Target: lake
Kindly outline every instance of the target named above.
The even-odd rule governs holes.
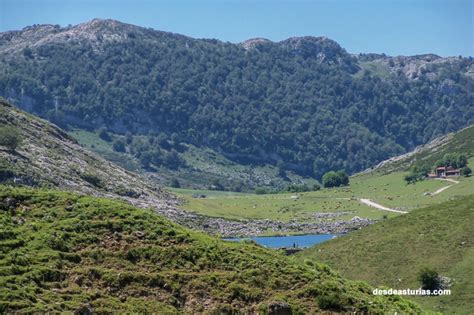
[[[299,235],[277,236],[265,236],[257,237],[235,238],[226,238],[223,240],[230,241],[238,241],[248,239],[250,239],[263,246],[271,248],[293,247],[294,243],[297,247],[309,247],[314,245],[331,239],[338,235],[332,234],[310,234],[308,235]]]

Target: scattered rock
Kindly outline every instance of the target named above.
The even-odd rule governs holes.
[[[268,307],[268,314],[271,315],[290,315],[292,314],[292,310],[290,305],[285,302],[275,301],[276,302],[271,302]]]
[[[74,310],[74,315],[91,315],[93,314],[93,310],[90,304],[85,304],[83,305],[75,311]]]

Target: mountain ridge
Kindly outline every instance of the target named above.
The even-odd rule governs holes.
[[[348,53],[337,43],[324,37],[295,37],[274,44],[262,39],[241,44],[226,43],[216,40],[194,39],[180,35],[151,30],[110,20],[94,20],[71,28],[46,27],[47,37],[40,34],[28,44],[28,38],[17,42],[13,33],[2,33],[0,44],[0,94],[22,108],[54,122],[64,128],[79,128],[95,131],[102,126],[119,135],[146,136],[151,145],[135,144],[130,148],[146,169],[149,165],[150,157],[163,148],[155,145],[159,137],[175,142],[210,148],[239,163],[281,165],[281,169],[320,179],[326,171],[341,169],[354,173],[390,157],[410,150],[434,137],[456,130],[474,122],[472,104],[474,85],[474,62],[468,58],[445,59],[429,56],[399,58],[354,56]],[[80,41],[66,37],[75,32]],[[24,31],[35,36],[34,29]],[[156,158],[155,165],[160,165],[160,158]]]
[[[130,23],[120,21],[115,19],[103,18],[94,18],[86,22],[80,23],[75,25],[63,26],[56,24],[37,24],[25,26],[20,30],[7,30],[0,33],[0,47],[3,40],[7,40],[17,36],[23,36],[24,33],[28,34],[34,31],[43,30],[55,34],[66,32],[65,36],[73,34],[77,31],[88,32],[95,31],[104,33],[112,31],[134,30],[149,31],[184,37],[193,40],[216,40],[223,43],[229,43],[244,46],[249,46],[253,47],[256,44],[266,43],[277,44],[290,44],[308,40],[320,42],[328,42],[334,45],[340,46],[336,41],[323,35],[317,36],[311,35],[291,36],[285,39],[275,41],[261,37],[249,38],[240,42],[229,42],[224,40],[200,38],[168,31],[159,30],[149,27],[141,26]],[[384,53],[359,53],[351,53],[354,57],[361,56],[365,58],[377,59],[388,58],[427,58],[432,60],[452,58],[457,58],[460,56],[441,56],[430,53],[426,53],[414,55],[388,55]],[[468,59],[469,56],[462,56]]]

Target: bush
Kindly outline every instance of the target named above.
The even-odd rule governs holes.
[[[102,181],[97,175],[90,173],[84,173],[79,176],[86,181],[94,186],[101,188],[103,187],[103,185]]]
[[[225,187],[222,185],[218,179],[214,179],[212,182],[212,183],[208,188],[209,190],[224,191],[225,191]]]
[[[466,177],[468,177],[472,174],[472,170],[467,166],[465,166],[462,170],[462,174]]]
[[[429,172],[430,172],[430,167],[426,165],[422,165],[424,166],[418,167],[416,166],[412,167],[409,174],[405,175],[404,180],[409,184],[424,180]]]
[[[123,139],[118,139],[113,142],[113,150],[117,152],[124,152],[126,151],[125,142]]]
[[[7,147],[10,151],[14,152],[16,149],[21,143],[21,137],[20,133],[18,129],[13,127],[3,127],[1,128],[0,129],[0,145],[3,146]]]
[[[319,307],[324,310],[333,310],[338,311],[344,309],[340,295],[334,292],[328,292],[330,293],[325,293],[317,297],[317,302]]]
[[[98,134],[101,139],[108,142],[112,141],[112,139],[110,135],[105,127],[103,127],[99,129]]]
[[[171,181],[170,186],[174,188],[180,188],[181,186],[179,180],[175,178],[174,177]]]
[[[315,184],[311,187],[310,187],[306,184],[300,184],[302,185],[295,184],[291,184],[284,189],[284,191],[289,192],[296,193],[301,192],[316,191],[320,190],[320,186],[317,184]]]
[[[428,268],[424,268],[419,272],[418,276],[418,280],[420,281],[422,289],[429,290],[433,291],[439,288],[441,283],[440,284],[440,279],[438,274],[434,269]]]
[[[349,184],[349,178],[345,171],[342,170],[337,172],[332,171],[325,173],[322,178],[323,186],[328,188],[329,187],[334,187],[345,186]]]
[[[259,187],[255,189],[255,194],[260,195],[264,194],[268,194],[269,193],[268,189],[267,189],[264,187]]]

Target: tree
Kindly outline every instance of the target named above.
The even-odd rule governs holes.
[[[349,183],[349,178],[345,171],[343,170],[341,170],[337,172],[337,173],[339,180],[339,186],[347,186]]]
[[[422,289],[434,291],[433,290],[438,290],[441,284],[439,276],[437,272],[433,269],[425,267],[421,270],[420,271],[418,275],[418,280],[421,284]]]
[[[126,143],[130,145],[132,143],[133,139],[133,136],[128,130],[125,136],[125,139]]]
[[[325,173],[322,178],[322,182],[324,187],[328,188],[329,187],[335,187],[339,186],[338,183],[338,178],[339,178],[336,172],[332,171]]]
[[[98,133],[99,137],[105,141],[109,142],[113,140],[112,139],[110,135],[107,130],[107,128],[103,127],[99,129]]]
[[[171,181],[170,186],[174,188],[180,188],[181,186],[179,180],[175,178],[174,177]]]
[[[417,180],[417,176],[411,173],[406,175],[405,174],[404,179],[407,183],[407,184],[411,184],[416,182]]]
[[[23,50],[23,55],[27,58],[33,58],[33,53],[30,47],[28,46],[26,46]]]
[[[454,168],[462,168],[466,166],[467,164],[467,158],[464,154],[456,153],[449,153],[444,155],[444,157],[436,162],[436,167],[443,166],[447,167],[450,166]]]
[[[342,170],[337,172],[332,171],[328,172],[323,175],[322,180],[323,186],[327,188],[331,187],[335,187],[344,186],[349,184],[349,178],[345,172],[345,171]]]
[[[225,189],[224,187],[219,180],[220,179],[214,179],[212,182],[212,183],[209,188],[209,190],[211,190],[224,191]]]
[[[113,150],[119,152],[124,152],[126,151],[125,142],[123,139],[118,139],[113,142]]]
[[[0,128],[0,145],[3,146],[7,147],[11,152],[14,152],[21,143],[21,137],[20,133],[18,129],[14,127],[4,127]]]
[[[429,172],[431,170],[429,166],[425,165],[421,166],[414,166],[410,169],[410,173],[406,175],[405,174],[404,180],[409,184],[415,183],[415,182],[424,180]]]
[[[276,165],[277,169],[278,176],[285,178],[286,178],[285,165],[285,164],[282,160],[278,160]]]
[[[465,166],[462,170],[462,174],[466,177],[467,177],[471,176],[472,172],[471,168],[470,168],[467,166]]]

